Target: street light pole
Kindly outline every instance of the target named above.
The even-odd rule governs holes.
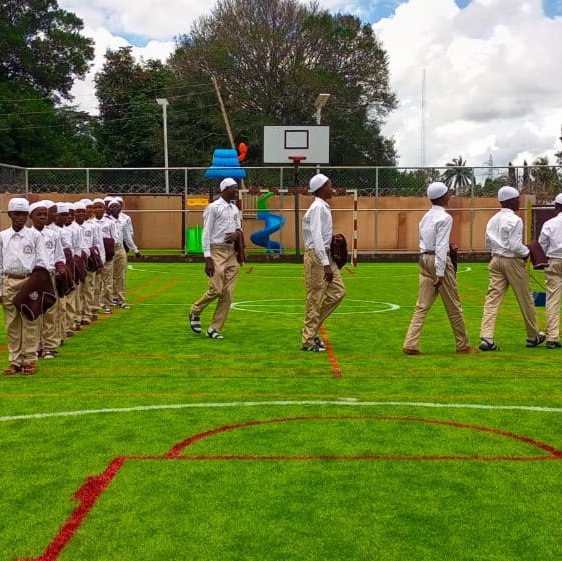
[[[164,149],[164,155],[165,177],[165,193],[169,195],[169,180],[168,157],[168,146],[167,123],[167,107],[169,103],[166,98],[157,98],[156,103],[162,107],[163,117],[163,127]]]
[[[316,124],[319,126],[321,123],[321,113],[322,109],[326,104],[331,96],[331,94],[327,93],[320,93],[317,97],[314,104],[316,108]],[[316,171],[318,174],[320,171],[320,167],[318,164]]]

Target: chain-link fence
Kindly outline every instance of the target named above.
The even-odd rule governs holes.
[[[502,185],[517,186],[523,193],[534,195],[538,204],[550,203],[562,189],[562,166],[543,166],[473,167],[460,166],[456,167],[410,168],[392,167],[346,167],[314,166],[248,167],[244,187],[260,189],[305,187],[312,176],[320,170],[331,178],[335,188],[356,190],[362,196],[423,196],[428,183],[435,180],[445,181],[458,196],[466,197],[493,196]],[[42,193],[46,192],[75,193],[166,194],[166,176],[168,176],[168,193],[203,194],[216,188],[218,181],[205,178],[206,167],[188,168],[69,168],[20,168],[0,164],[0,192],[20,193],[25,192]]]

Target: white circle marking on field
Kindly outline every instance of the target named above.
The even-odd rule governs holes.
[[[249,300],[231,303],[231,309],[242,311],[256,313],[264,313],[280,315],[302,315],[303,300],[299,299],[268,299],[266,300]],[[367,300],[352,300],[344,299],[345,307],[343,304],[331,315],[340,315],[371,314],[395,311],[400,309],[400,305],[392,303]],[[350,304],[355,304],[350,311],[346,311]]]

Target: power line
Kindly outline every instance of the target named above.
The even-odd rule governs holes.
[[[187,85],[183,86],[172,86],[164,87],[154,92],[154,96],[158,95],[158,92],[162,92],[172,90],[179,90],[188,88],[204,86],[209,87],[210,81],[208,82]],[[0,98],[0,103],[8,102],[13,103],[20,103],[31,101],[44,101],[49,99],[47,95],[43,97],[21,98],[15,98],[11,99],[7,98]],[[97,93],[93,93],[89,94],[74,95],[73,98],[97,97]],[[207,90],[202,92],[194,92],[194,94],[201,93],[205,93],[215,91],[213,90]]]
[[[0,128],[0,132],[15,131],[21,131],[67,127],[72,124],[68,123],[59,123],[61,124],[41,125],[25,125],[21,127],[14,127]],[[134,115],[110,119],[97,117],[94,118],[101,120],[99,121],[104,124],[108,123],[128,121],[134,120],[141,116],[151,115],[154,116],[154,112],[150,111],[150,112],[135,113]],[[181,115],[186,115],[199,112],[202,109],[217,107],[219,103],[214,103],[212,104],[195,107],[189,110],[179,109],[168,112],[171,113]]]

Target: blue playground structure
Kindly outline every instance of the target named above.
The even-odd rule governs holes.
[[[267,200],[275,193],[269,192],[263,195],[258,199],[257,204],[258,211],[256,219],[265,221],[265,227],[251,234],[250,239],[255,245],[266,248],[266,253],[281,253],[283,249],[280,242],[270,239],[270,235],[280,230],[284,225],[286,221],[284,216],[270,212],[267,205]]]
[[[246,176],[246,170],[240,166],[237,149],[215,149],[213,156],[211,167],[205,171],[205,177],[212,179],[223,179],[229,177],[236,179],[244,179]]]

